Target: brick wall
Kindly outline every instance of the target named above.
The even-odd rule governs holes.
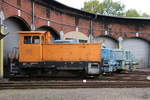
[[[58,11],[53,9],[47,8],[44,6],[35,3],[35,28],[42,27],[40,26],[48,25],[48,20],[50,20],[50,26],[56,30],[57,30],[58,34],[62,29],[65,33],[72,31],[75,31],[76,26],[75,17],[77,16],[70,15],[62,12],[58,12]],[[145,39],[150,40],[150,24],[148,25],[139,26],[137,31],[135,24],[130,24],[127,22],[128,24],[119,23],[119,21],[115,23],[109,22],[105,23],[100,19],[98,20],[93,21],[93,33],[94,37],[101,36],[99,35],[103,35],[106,33],[103,31],[107,30],[108,31],[108,35],[114,37],[112,38],[118,39],[119,36],[122,36],[123,38],[136,37],[136,32],[138,31],[140,37]],[[7,18],[11,16],[15,16],[18,15],[18,10],[21,9],[21,15],[20,17],[24,19],[27,23],[30,27],[31,26],[32,20],[32,15],[31,17],[32,11],[32,5],[31,0],[20,0],[20,2],[19,6],[17,0],[0,0],[1,10],[2,8],[6,17]],[[90,23],[90,19],[78,17],[78,22],[79,32],[81,32],[88,36],[89,34]],[[139,22],[142,22],[142,20],[139,20]],[[74,11],[72,10],[67,10],[70,11]],[[108,18],[111,19],[111,18],[112,17]],[[127,19],[126,21],[128,21]],[[150,20],[149,21],[150,23]]]

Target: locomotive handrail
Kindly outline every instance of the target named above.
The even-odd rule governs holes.
[[[0,31],[0,40],[4,38],[5,36],[9,34],[8,32],[6,35],[3,35]]]
[[[19,48],[15,47],[13,47],[12,50],[8,55],[9,58],[13,60],[13,59],[17,59],[19,54],[18,55],[19,51]]]

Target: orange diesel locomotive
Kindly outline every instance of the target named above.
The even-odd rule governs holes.
[[[50,32],[42,31],[19,31],[21,32],[16,32],[20,35],[19,42],[19,49],[18,58],[15,52],[15,55],[13,59],[11,59],[10,69],[11,67],[11,73],[16,74],[29,74],[31,75],[40,73],[41,75],[45,74],[52,75],[56,74],[55,75],[59,72],[63,71],[72,72],[70,73],[78,72],[81,74],[94,75],[98,75],[102,73],[101,60],[101,43],[52,43],[51,38]]]

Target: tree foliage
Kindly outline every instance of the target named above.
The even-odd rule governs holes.
[[[144,13],[140,16],[143,17],[150,17],[150,15],[146,14],[148,13]]]
[[[138,11],[137,11],[134,9],[128,9],[130,10],[126,11],[126,17],[150,17],[147,13],[145,13],[139,14]]]
[[[119,2],[114,2],[111,0],[105,0],[101,3],[102,5],[104,10],[103,13],[105,15],[118,16],[123,16],[124,14],[125,5],[124,5]]]
[[[123,13],[125,6],[123,5],[119,2],[114,2],[111,0],[105,0],[101,3],[97,0],[92,0],[84,3],[84,8],[82,8],[82,10],[90,12],[95,13],[106,15],[119,16],[121,16],[125,13]]]
[[[102,14],[103,12],[103,7],[101,3],[100,4],[98,0],[91,0],[93,1],[85,2],[84,4],[84,8],[80,8],[83,10],[89,12]]]
[[[135,9],[131,9],[126,12],[126,17],[140,17],[140,15]]]
[[[150,17],[149,15],[145,13],[139,14],[139,12],[134,9],[130,9],[126,11],[125,10],[125,5],[123,4],[120,3],[122,2],[113,2],[113,0],[103,0],[103,2],[99,2],[99,0],[91,0],[89,1],[84,3],[84,7],[80,10],[83,10],[89,12],[100,14],[111,16],[119,16],[134,17]]]

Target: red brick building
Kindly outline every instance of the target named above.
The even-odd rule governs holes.
[[[51,31],[51,33],[54,39],[59,39],[60,37],[60,32],[63,32],[65,34],[72,31],[76,31],[84,34],[88,37],[93,35],[94,40],[97,41],[105,40],[106,46],[109,47],[114,48],[118,48],[118,38],[121,37],[123,38],[123,48],[130,50],[135,56],[137,60],[140,64],[139,67],[150,67],[150,19],[142,18],[132,18],[118,17],[110,16],[98,15],[91,13],[86,12],[66,6],[54,0],[0,0],[0,11],[4,13],[5,18],[4,22],[7,26],[7,31],[8,29],[9,34],[4,40],[4,64],[7,65],[7,57],[14,47],[18,47],[18,35],[14,33],[17,31],[26,30],[47,30]]]

